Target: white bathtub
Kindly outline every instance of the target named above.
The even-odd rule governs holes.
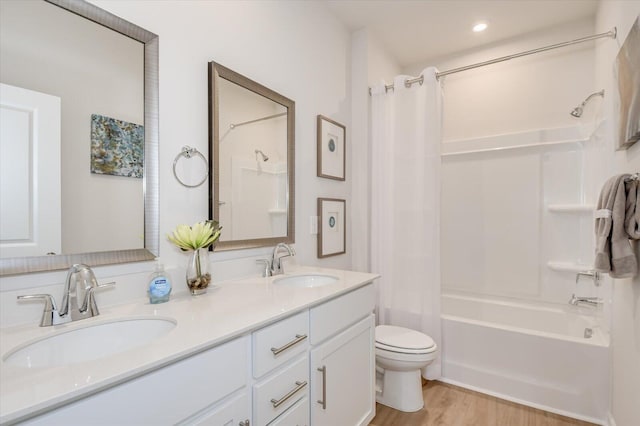
[[[529,304],[444,293],[442,299],[443,348],[442,353],[444,381],[552,412],[597,423],[604,424],[608,405],[609,373],[608,336],[597,326],[594,318],[573,312],[567,307],[536,306]],[[592,338],[584,338],[585,328],[592,329]]]

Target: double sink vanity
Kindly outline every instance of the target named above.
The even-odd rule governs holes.
[[[83,422],[108,425],[175,424],[222,425],[367,425],[375,413],[374,303],[373,274],[328,269],[299,267],[280,275],[217,282],[205,295],[193,297],[186,293],[175,294],[168,303],[154,305],[143,299],[127,299],[128,303],[93,309],[94,298],[80,308],[81,321],[70,321],[66,308],[56,311],[51,296],[30,294],[26,296],[45,300],[45,309],[40,328],[37,323],[0,328],[0,424],[75,424]],[[39,222],[39,228],[56,230],[49,240],[20,245],[0,246],[0,277],[63,270],[80,263],[95,266],[149,261],[160,255],[160,211],[159,166],[159,36],[83,0],[48,0],[39,2],[2,2],[2,36],[16,45],[1,52],[8,85],[18,88],[24,96],[33,91],[56,97],[63,107],[58,132],[26,132],[38,136],[56,133],[60,140],[60,156],[33,155],[43,162],[23,168],[37,172],[27,183],[53,169],[54,175],[44,181],[66,183],[42,194],[73,194],[73,204],[54,207],[48,202],[33,200],[47,209],[37,217],[51,217],[54,211],[66,212],[54,226]],[[209,218],[218,219],[225,229],[215,251],[268,247],[295,243],[295,102],[213,61],[209,65],[209,152],[204,181],[188,185],[179,180],[174,159],[174,175],[186,188],[209,183]],[[132,182],[130,198],[126,197],[119,178],[89,174],[84,161],[73,161],[64,153],[79,152],[89,159],[88,116],[98,110],[110,117],[144,125],[144,179]],[[71,44],[76,39],[109,64],[108,75],[122,70],[117,57],[110,59],[105,54],[121,52],[120,44],[126,43],[135,54],[132,86],[140,95],[136,102],[124,102],[120,92],[110,93],[110,107],[103,111],[106,95],[89,94],[96,84],[103,74],[93,76],[83,71],[89,86],[81,86],[65,68],[70,59],[59,59],[66,66],[61,72],[43,60],[67,50],[82,64],[94,64],[85,52]],[[33,222],[28,210],[15,203],[14,218]],[[90,36],[114,38],[110,48],[103,40],[88,41]],[[47,75],[31,77],[24,70],[47,70]],[[179,152],[179,146],[163,145],[165,152]],[[38,29],[37,21],[51,23],[51,29]],[[193,79],[200,78],[205,69],[192,69]],[[85,238],[98,230],[104,231],[103,238]],[[84,197],[98,193],[100,201]],[[178,166],[194,167],[184,159]],[[37,275],[28,289],[37,288]],[[48,44],[60,38],[62,46]]]
[[[298,267],[284,275],[261,278],[247,278],[219,283],[205,295],[193,297],[183,292],[166,304],[153,305],[144,301],[102,309],[100,316],[50,327],[40,327],[36,324],[6,328],[0,332],[0,377],[0,424],[51,424],[73,423],[83,418],[97,424],[114,424],[309,425],[368,424],[374,414],[374,303],[373,274],[317,268]]]

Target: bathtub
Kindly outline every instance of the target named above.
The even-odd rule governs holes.
[[[551,412],[604,425],[608,408],[609,372],[609,337],[597,324],[594,317],[580,314],[588,311],[567,306],[536,306],[532,304],[449,293],[442,294],[442,351],[443,381]],[[585,339],[585,328],[590,337]]]

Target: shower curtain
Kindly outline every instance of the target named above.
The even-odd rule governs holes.
[[[423,70],[424,83],[405,87],[405,82],[410,76],[397,76],[394,80],[394,89],[385,91],[384,83],[372,88],[371,110],[372,128],[371,206],[371,270],[382,275],[377,281],[377,319],[379,324],[397,325],[421,331],[432,337],[441,351],[440,296],[440,155],[442,112],[442,94],[440,85],[436,78],[436,69],[431,67]],[[439,378],[442,372],[439,357],[422,374],[429,379]]]

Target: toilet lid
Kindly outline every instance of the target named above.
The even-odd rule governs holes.
[[[378,325],[375,330],[375,334],[376,342],[386,347],[401,349],[418,350],[424,350],[429,349],[435,346],[433,339],[424,333],[402,327],[386,325]]]

